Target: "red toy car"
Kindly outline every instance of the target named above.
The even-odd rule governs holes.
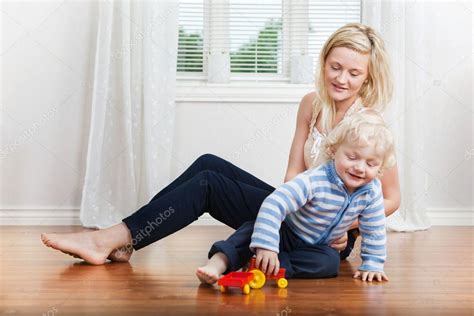
[[[220,287],[221,292],[225,292],[228,287],[239,287],[245,295],[250,293],[250,288],[258,289],[263,287],[267,279],[273,279],[277,280],[277,286],[280,288],[287,288],[288,282],[285,277],[286,269],[280,268],[277,275],[271,274],[264,274],[261,270],[256,267],[256,261],[254,256],[249,263],[249,266],[246,272],[231,272],[226,275],[222,277],[218,280],[218,284]]]
[[[250,283],[254,278],[254,274],[251,272],[230,272],[222,277],[218,280],[218,284],[220,287],[221,292],[225,292],[228,287],[240,287],[244,294],[250,294]]]
[[[251,282],[251,287],[255,289],[263,287],[267,279],[273,280],[277,280],[277,286],[280,288],[287,288],[288,282],[285,277],[286,269],[280,268],[277,275],[271,274],[264,274],[261,270],[256,267],[256,260],[254,256],[249,263],[248,271],[254,273],[254,279],[252,283]]]

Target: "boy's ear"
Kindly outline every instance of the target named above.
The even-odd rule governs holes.
[[[384,170],[382,168],[378,168],[380,169],[377,171],[377,177],[382,178],[384,174]]]
[[[331,159],[335,159],[335,150],[333,146],[331,146],[327,148],[327,152],[329,156]]]

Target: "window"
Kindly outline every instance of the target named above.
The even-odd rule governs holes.
[[[360,21],[360,0],[323,1],[319,0],[180,0],[178,56],[177,70],[179,79],[198,79],[213,82],[228,82],[232,80],[244,80],[277,81],[299,83],[309,83],[313,80],[317,57],[328,36],[338,28],[347,23]]]

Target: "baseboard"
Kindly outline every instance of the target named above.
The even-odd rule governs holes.
[[[70,208],[54,209],[29,209],[21,208],[13,209],[0,209],[0,226],[5,225],[67,225],[82,226],[79,217],[79,209]],[[207,214],[203,214],[198,220],[191,224],[199,226],[204,225],[224,225]]]
[[[43,209],[17,208],[13,209],[0,209],[0,225],[81,225],[79,218],[79,210],[73,208],[51,209]]]
[[[474,210],[466,208],[464,209],[442,209],[431,208],[426,211],[429,218],[432,226],[474,226]]]
[[[15,209],[0,209],[0,225],[73,225],[81,225],[79,218],[79,209],[70,208],[56,209],[23,209],[19,208]],[[448,209],[427,209],[427,215],[429,216],[432,226],[474,226],[474,210],[465,208],[467,209],[446,210]],[[208,214],[204,214],[195,222],[191,225],[223,225]]]

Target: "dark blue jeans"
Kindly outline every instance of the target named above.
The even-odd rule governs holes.
[[[275,188],[223,159],[210,154],[205,154],[196,159],[189,168],[170,184],[154,196],[149,203],[145,205],[128,217],[123,220],[131,232],[133,249],[138,250],[187,226],[199,218],[204,212],[208,212],[212,217],[232,228],[237,229],[245,222],[255,220],[262,202]]]
[[[123,220],[131,232],[133,249],[138,250],[183,228],[199,218],[204,212],[208,212],[215,219],[237,230],[245,223],[254,221],[263,201],[275,188],[227,161],[211,154],[205,154],[200,157],[182,174],[170,184],[154,196],[150,202]],[[322,254],[314,253],[314,257],[308,257],[301,261],[307,262],[308,266],[314,265],[313,259],[318,261],[316,257],[327,258],[320,260],[322,264],[338,268],[339,260],[333,260],[337,252],[327,245]],[[282,267],[294,272],[291,277],[298,277],[300,270],[305,275],[302,277],[310,277],[305,266],[301,269],[296,266],[299,260],[282,260]],[[326,275],[319,275],[316,277],[335,276],[332,270]]]
[[[326,245],[313,245],[306,242],[300,238],[283,222],[280,229],[280,241],[278,258],[280,262],[281,267],[286,269],[286,278],[325,278],[337,276],[340,262],[339,253],[334,249]],[[245,223],[238,229],[226,240],[215,242],[208,254],[209,258],[217,252],[221,252],[225,254],[228,259],[228,269],[225,273],[238,270],[249,261],[253,254],[249,248],[254,226],[254,221],[250,221]]]

